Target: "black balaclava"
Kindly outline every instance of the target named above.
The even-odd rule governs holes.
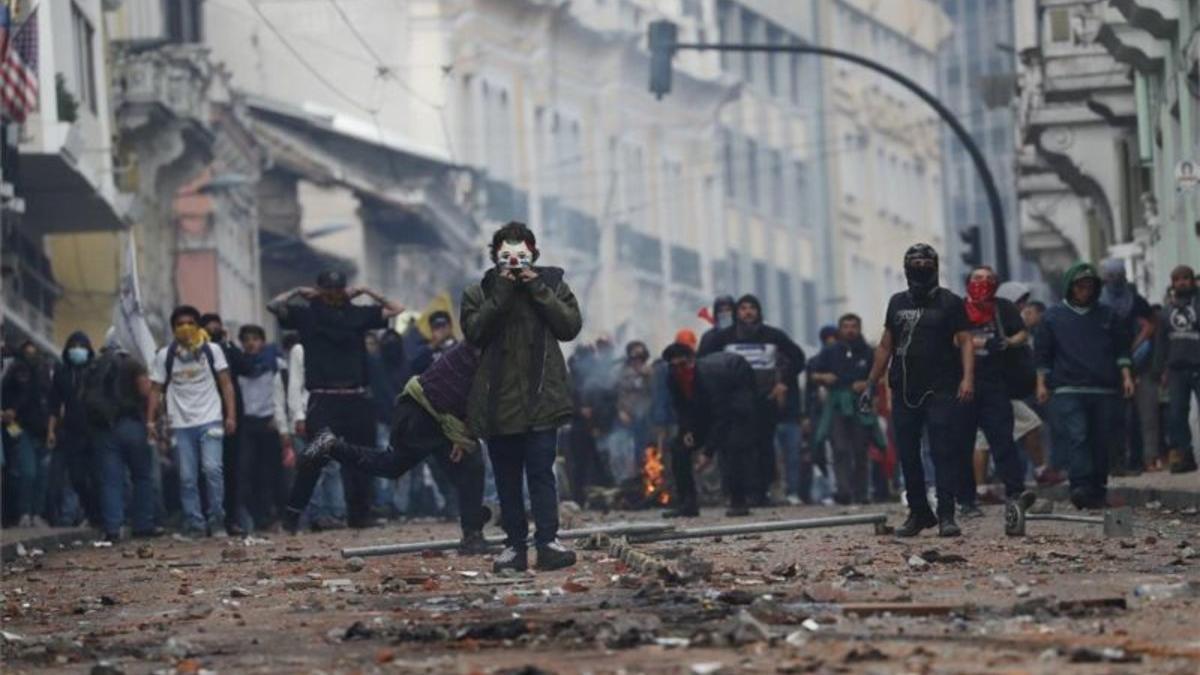
[[[914,302],[920,304],[926,302],[938,285],[938,253],[928,244],[919,243],[912,246],[906,251],[904,258],[904,272],[908,285],[909,293]],[[925,267],[915,267],[912,263],[920,260],[931,260],[934,265]]]

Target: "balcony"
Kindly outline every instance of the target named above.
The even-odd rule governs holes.
[[[1179,14],[1177,0],[1110,0],[1110,5],[1120,12],[1132,27],[1144,30],[1159,39],[1170,40],[1176,36]]]
[[[621,262],[630,264],[636,270],[655,276],[662,276],[662,245],[659,239],[636,231],[628,224],[619,224],[616,231],[617,239],[618,258]]]
[[[30,239],[15,232],[4,236],[3,253],[0,257],[0,276],[3,288],[4,320],[13,324],[24,336],[38,344],[39,348],[52,352],[57,351],[53,338],[54,334],[53,320],[55,303],[63,295],[63,289],[54,281],[49,260]]]
[[[1095,39],[1099,44],[1103,45],[1116,61],[1132,66],[1142,73],[1151,74],[1159,71],[1167,52],[1163,42],[1157,37],[1146,30],[1127,22],[1126,15],[1110,7],[1105,10],[1103,23]]]

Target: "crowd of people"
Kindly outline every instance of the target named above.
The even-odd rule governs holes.
[[[464,555],[488,552],[482,529],[492,516],[484,496],[495,495],[506,540],[495,569],[526,569],[530,515],[539,568],[573,565],[575,554],[557,542],[560,495],[587,507],[595,493],[642,480],[648,451],[666,458],[671,478],[668,517],[694,517],[708,500],[723,499],[732,518],[771,504],[861,504],[904,499],[910,514],[896,534],[910,537],[935,526],[943,537],[961,534],[958,520],[981,517],[980,503],[1018,500],[1030,483],[1069,483],[1071,501],[1080,509],[1104,506],[1108,476],[1161,469],[1195,471],[1189,420],[1192,398],[1200,400],[1200,304],[1191,267],[1175,268],[1163,305],[1150,304],[1126,278],[1123,262],[1078,263],[1065,276],[1061,301],[1047,308],[1022,283],[1002,282],[988,266],[971,270],[961,296],[939,284],[938,254],[925,244],[911,247],[902,260],[909,287],[891,298],[884,317],[843,316],[819,332],[819,351],[810,358],[786,332],[769,324],[755,295],[717,297],[704,335],[684,329],[659,353],[635,339],[620,352],[608,337],[576,346],[568,361],[559,346],[580,334],[583,317],[561,269],[539,266],[536,239],[527,226],[513,222],[493,234],[493,268],[462,294],[460,316],[436,310],[401,332],[388,326],[405,308],[369,289],[349,287],[342,272],[323,271],[314,286],[289,290],[267,304],[282,331],[276,344],[261,325],[241,324],[234,340],[221,317],[181,305],[170,314],[171,338],[146,365],[108,338],[97,350],[85,333],[72,334],[53,363],[27,342],[6,359],[2,394],[5,527],[93,525],[109,539],[160,536],[169,523],[187,538],[365,526],[393,516],[439,515],[460,520]],[[883,335],[875,346],[864,340],[864,321],[880,321]]]

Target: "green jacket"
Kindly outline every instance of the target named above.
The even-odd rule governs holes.
[[[573,340],[581,331],[582,321],[577,301],[563,278],[563,270],[556,268],[536,268],[539,278],[524,285],[505,279],[494,269],[488,271],[481,282],[465,289],[461,302],[461,325],[467,340],[482,349],[481,364],[473,383],[468,405],[468,426],[473,434],[483,438],[555,428],[567,422],[573,410],[566,364],[558,342]]]

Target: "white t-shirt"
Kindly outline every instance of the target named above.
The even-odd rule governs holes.
[[[223,421],[223,410],[218,384],[212,373],[229,370],[222,348],[208,342],[204,348],[209,350],[213,358],[212,369],[203,353],[177,353],[173,364],[170,383],[167,389],[167,410],[171,428],[176,429],[198,426]],[[151,381],[161,386],[167,383],[166,363],[168,350],[176,348],[173,343],[157,351],[150,372]]]

